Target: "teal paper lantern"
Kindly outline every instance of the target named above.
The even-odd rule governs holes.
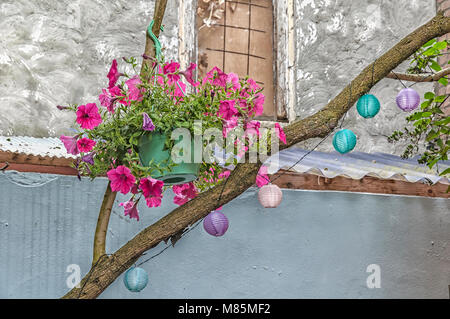
[[[373,95],[371,94],[367,94],[365,95],[364,95],[358,100],[357,105],[357,110],[360,115],[365,118],[371,118],[375,116],[379,112],[380,108],[380,104],[379,100]]]
[[[139,292],[144,289],[147,285],[148,281],[148,275],[146,271],[142,268],[137,267],[133,267],[128,270],[127,271],[124,276],[124,283],[127,289],[132,292]]]
[[[333,145],[336,150],[337,151],[342,154],[348,153],[349,152],[353,150],[356,145],[357,139],[356,135],[350,130],[348,129],[342,129],[335,133],[334,137],[333,138]]]

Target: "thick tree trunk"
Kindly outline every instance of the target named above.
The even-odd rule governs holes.
[[[152,225],[146,228],[112,255],[101,259],[97,266],[82,280],[81,287],[85,287],[80,294],[80,289],[74,288],[62,298],[94,298],[101,294],[122,272],[128,268],[145,252],[204,217],[211,211],[237,197],[254,184],[257,173],[261,164],[254,164],[244,163],[238,165],[230,176],[220,201],[218,201],[222,187],[218,186],[201,194],[196,198],[176,209]],[[362,71],[351,83],[351,106],[355,103],[360,96],[368,92],[373,85],[382,79],[429,40],[450,32],[450,18],[440,13],[430,21],[403,39],[385,54],[376,60],[375,65],[371,64]],[[315,114],[305,119],[288,125],[285,130],[287,137],[287,145],[280,145],[280,148],[287,148],[299,142],[315,137],[324,137],[336,127],[339,119],[350,109],[349,102],[350,84],[322,109]],[[372,82],[372,70],[374,70],[373,83]]]

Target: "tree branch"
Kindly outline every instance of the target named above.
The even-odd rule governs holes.
[[[434,74],[405,74],[401,73],[391,72],[385,77],[391,79],[396,79],[413,82],[433,82],[438,81],[442,78],[450,74],[450,68],[446,68]]]
[[[94,238],[93,259],[92,264],[94,265],[102,255],[104,255],[106,251],[106,238],[110,216],[112,209],[116,196],[117,192],[112,192],[111,187],[111,182],[109,182],[107,186],[101,208],[100,209]]]
[[[106,238],[111,211],[116,197],[116,192],[111,192],[110,183],[108,184],[100,210],[95,233],[94,237],[93,258],[92,265],[96,264],[100,257],[106,253]],[[151,31],[157,36],[159,36],[161,26],[167,2],[167,0],[158,0],[155,2],[154,19],[154,24]],[[150,57],[155,57],[155,51],[153,41],[146,31],[146,41],[145,52],[144,54]],[[150,63],[149,59],[144,59],[141,70],[141,74],[144,69],[144,65]]]
[[[74,288],[62,298],[65,298],[91,298],[95,298],[105,289],[125,270],[129,267],[145,252],[204,217],[213,210],[231,201],[253,185],[261,163],[256,164],[242,163],[233,170],[220,201],[218,201],[222,189],[219,185],[201,194],[196,198],[177,208],[170,213],[142,231],[112,255],[101,260],[95,268],[91,270],[82,281],[81,286],[85,286],[80,294],[80,288]],[[291,124],[286,127],[287,145],[283,145],[279,148],[286,148],[310,138],[325,136],[336,127],[339,120],[357,100],[361,96],[369,91],[372,86],[383,78],[420,48],[423,44],[432,39],[450,32],[450,18],[439,13],[436,17],[407,36],[372,64],[365,68],[351,83],[351,88],[352,95],[349,104],[350,84],[322,109],[315,114],[307,118]],[[372,83],[372,68],[374,71]]]
[[[157,37],[159,37],[161,27],[167,3],[167,0],[156,0],[155,4],[154,15],[154,19],[153,17],[154,23],[152,29],[153,34]],[[153,41],[149,35],[146,31],[146,43],[145,47],[144,54],[149,57],[155,57],[155,47]],[[141,76],[146,67],[151,67],[152,59],[144,59],[141,70]]]

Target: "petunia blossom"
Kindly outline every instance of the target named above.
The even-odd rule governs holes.
[[[268,172],[268,168],[265,166],[261,166],[259,170],[258,174],[256,178],[256,183],[258,187],[261,187],[269,183],[269,178],[267,174]]]
[[[177,185],[173,186],[172,190],[176,195],[174,198],[174,203],[178,205],[182,205],[197,196],[198,192],[194,184],[192,183],[193,182],[184,184],[180,185]]]
[[[224,101],[220,101],[219,111],[218,112],[221,117],[225,120],[227,121],[231,119],[234,115],[238,114],[238,110],[235,107],[235,100],[226,100]]]
[[[77,117],[76,121],[82,128],[87,129],[92,129],[98,126],[102,121],[99,111],[96,104],[94,103],[87,103],[89,104],[79,106],[76,112]]]
[[[249,135],[255,134],[258,136],[260,136],[260,131],[259,131],[261,124],[259,121],[253,120],[254,121],[247,122],[245,125],[246,133]]]
[[[179,70],[180,66],[180,64],[176,62],[172,62],[163,66],[163,73],[167,76],[169,80],[169,84],[172,84],[180,80],[180,75],[176,72]]]
[[[106,107],[110,112],[114,113],[113,99],[112,98],[108,91],[106,89],[102,89],[102,93],[99,96],[100,105]]]
[[[248,112],[250,116],[258,116],[262,115],[264,111],[264,107],[265,97],[262,93],[259,93],[254,97],[253,102],[253,107],[249,107],[251,106],[247,105],[248,109]]]
[[[165,182],[151,178],[142,178],[139,183],[139,187],[142,191],[145,198],[154,197],[161,197],[162,193],[162,189]]]
[[[129,100],[134,101],[141,101],[143,98],[143,90],[141,89],[136,86],[142,83],[139,77],[135,76],[125,82],[128,88],[128,94]]]
[[[91,164],[89,165],[94,165],[94,152],[91,152],[91,153],[84,155],[81,160],[86,163]]]
[[[222,131],[223,137],[227,137],[229,132],[233,130],[238,124],[238,120],[236,116],[234,116],[228,120],[225,120],[223,124],[223,128]]]
[[[189,67],[184,71],[178,72],[183,75],[190,84],[195,87],[199,86],[199,82],[195,82],[193,78],[193,73],[195,69],[198,66],[194,63],[190,63]]]
[[[277,134],[277,135],[281,141],[285,144],[287,143],[286,138],[286,136],[284,132],[279,123],[275,123],[275,130]]]
[[[122,74],[118,72],[118,65],[116,59],[114,59],[110,68],[109,72],[107,76],[109,80],[109,84],[108,88],[112,88],[116,83],[119,78]]]
[[[149,198],[145,198],[147,206],[150,207],[157,207],[161,206],[162,197],[149,197]]]
[[[156,128],[155,127],[151,119],[148,114],[144,112],[143,115],[143,124],[142,129],[146,131],[152,131]]]
[[[232,89],[235,90],[239,90],[241,87],[239,80],[239,78],[237,74],[233,73],[228,73],[227,78],[227,83],[231,83],[232,85]]]
[[[69,154],[76,155],[80,153],[80,152],[78,149],[77,143],[77,139],[76,137],[60,135],[60,139],[63,143],[66,149]]]
[[[90,152],[96,144],[96,142],[88,138],[82,138],[77,141],[77,146],[80,152]]]
[[[132,218],[135,218],[138,222],[139,220],[139,212],[137,208],[137,202],[134,202],[133,199],[130,199],[129,201],[121,203],[118,205],[124,207],[124,214],[125,216],[129,216],[130,220]]]
[[[131,173],[130,169],[120,164],[116,169],[112,169],[107,172],[107,176],[111,183],[111,189],[115,192],[119,191],[123,194],[129,193],[132,187],[135,182],[135,177]]]

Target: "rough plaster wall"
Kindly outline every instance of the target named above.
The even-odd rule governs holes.
[[[303,118],[317,111],[333,98],[363,69],[395,44],[406,35],[436,15],[435,0],[399,0],[395,1],[379,0],[295,0],[296,73],[296,115]],[[386,138],[396,129],[402,128],[405,124],[405,113],[398,109],[395,102],[396,95],[403,87],[398,81],[384,79],[375,86],[371,93],[376,95],[381,103],[380,113],[373,119],[365,119],[359,116],[353,107],[348,114],[343,126],[354,131],[360,139],[355,150],[367,152],[381,151],[400,155],[404,148],[404,144],[389,144]],[[413,86],[422,95],[427,91],[433,91],[433,84],[421,84]],[[330,137],[328,143],[323,143],[319,149],[328,151],[333,149]],[[302,145],[309,147],[316,144],[318,140],[312,140]],[[404,72],[409,64],[404,63],[397,70]]]
[[[68,133],[68,129],[73,123],[73,115],[59,111],[54,107],[59,104],[96,102],[100,91],[107,83],[106,75],[112,60],[131,56],[140,57],[144,49],[146,28],[153,14],[154,0],[64,0],[60,1],[38,0],[34,1],[20,0],[0,0],[0,89],[0,135],[58,136],[63,133]],[[164,53],[168,59],[178,59],[178,0],[169,2],[163,23],[166,27],[161,36],[161,41],[168,50]]]
[[[284,190],[283,202],[277,210],[263,209],[258,202],[255,189],[251,189],[223,208],[230,221],[230,229],[224,237],[216,238],[205,233],[200,225],[173,247],[143,266],[149,272],[149,286],[139,294],[129,292],[124,288],[122,275],[102,294],[102,298],[382,298],[448,298],[448,286],[450,282],[450,202],[445,199]],[[0,298],[56,298],[66,293],[66,267],[70,264],[79,264],[84,275],[90,267],[93,236],[98,211],[106,183],[105,179],[79,181],[74,177],[12,172],[8,171],[0,177]],[[162,207],[150,209],[140,205],[141,222],[124,218],[122,207],[114,206],[108,234],[107,252],[113,252],[144,227],[154,222],[174,208],[171,194],[166,194]],[[366,288],[366,267],[372,263],[381,266],[381,289]],[[149,256],[159,252],[165,244],[161,244],[149,252]],[[126,199],[120,193],[116,202]]]

